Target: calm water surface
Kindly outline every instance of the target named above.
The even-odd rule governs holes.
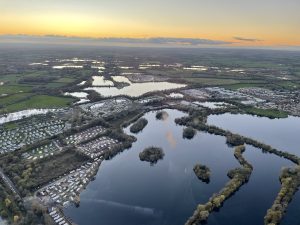
[[[66,209],[66,213],[77,223],[81,225],[92,225],[96,224],[115,225],[126,224],[135,225],[148,224],[159,225],[166,224],[170,225],[183,224],[192,213],[199,202],[206,202],[211,195],[218,190],[229,180],[226,175],[228,170],[239,166],[232,153],[232,149],[225,144],[225,138],[199,132],[192,141],[182,139],[182,127],[175,125],[174,119],[185,115],[177,111],[168,110],[170,117],[165,121],[155,120],[155,112],[149,113],[145,116],[149,122],[145,129],[137,135],[138,141],[134,143],[132,148],[118,155],[112,160],[103,162],[96,178],[81,195],[81,203],[79,208],[71,207]],[[144,148],[153,145],[163,147],[165,154],[165,158],[153,166],[146,162],[140,162],[138,155]],[[209,166],[212,172],[211,181],[208,185],[200,181],[195,175],[192,169],[197,162]]]
[[[187,85],[167,82],[148,82],[144,83],[132,83],[128,86],[122,87],[124,88],[119,89],[115,87],[90,87],[83,90],[93,90],[97,92],[101,95],[107,97],[112,96],[125,95],[133,97],[137,97],[149,92],[160,91],[173,89],[185,87]]]
[[[191,140],[182,139],[182,127],[175,125],[174,119],[185,114],[175,110],[167,110],[169,116],[166,121],[155,120],[155,111],[144,115],[149,122],[145,129],[140,133],[136,135],[137,140],[130,149],[123,152],[111,160],[102,162],[95,181],[91,182],[81,196],[80,208],[69,207],[64,212],[80,225],[119,225],[123,224],[136,225],[182,225],[192,214],[198,204],[206,202],[212,194],[219,191],[228,180],[227,171],[240,166],[233,156],[233,149],[225,145],[225,138],[200,132]],[[282,166],[291,166],[290,161],[268,154],[264,154],[258,149],[248,146],[244,156],[255,167],[249,182],[245,185],[223,205],[219,212],[215,212],[209,217],[208,225],[227,225],[231,224],[248,225],[258,225],[263,224],[263,218],[267,210],[272,204],[280,188],[278,177]],[[151,167],[149,163],[140,161],[138,155],[144,148],[152,145],[162,147],[165,153],[165,158]],[[197,162],[208,166],[212,173],[210,184],[202,183],[194,174],[192,168]],[[297,217],[295,214],[289,213],[285,219]],[[297,203],[295,207],[300,207]]]
[[[251,137],[255,139],[263,142],[279,149],[280,150],[287,151],[294,154],[300,156],[300,117],[290,117],[282,119],[271,119],[264,117],[259,117],[250,115],[234,114],[227,113],[220,115],[212,115],[208,117],[208,124],[215,125],[217,126],[245,136]]]
[[[222,208],[218,212],[214,212],[208,219],[208,224],[217,225],[237,224],[242,225],[264,225],[263,219],[267,211],[272,205],[280,189],[279,175],[282,167],[294,166],[294,164],[289,161],[273,155],[262,153],[259,149],[246,145],[246,152],[243,154],[247,161],[253,165],[254,169],[248,183],[242,186],[239,191],[226,201]]]

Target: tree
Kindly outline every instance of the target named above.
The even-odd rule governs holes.
[[[203,211],[202,211],[199,213],[200,221],[206,221],[207,220],[209,216],[209,212],[205,210]]]
[[[11,206],[11,200],[7,198],[5,200],[5,207],[8,208]]]
[[[0,213],[1,217],[3,218],[7,218],[8,216],[7,212],[4,210],[3,209]]]

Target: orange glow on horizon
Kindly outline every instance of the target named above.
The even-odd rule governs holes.
[[[166,12],[164,9],[159,9],[154,13],[141,10],[120,8],[116,12],[114,7],[119,7],[116,3],[110,11],[105,9],[99,11],[89,8],[89,11],[80,8],[82,3],[74,2],[76,10],[72,10],[61,6],[65,3],[54,0],[50,1],[46,0],[41,3],[40,1],[32,0],[31,5],[24,9],[22,5],[18,8],[16,4],[19,0],[15,0],[9,1],[7,8],[12,7],[7,11],[1,4],[6,1],[0,0],[0,31],[0,35],[10,34],[43,35],[54,35],[78,37],[103,38],[142,38],[161,37],[184,38],[195,38],[231,42],[230,46],[300,46],[300,20],[297,20],[299,14],[291,14],[294,18],[282,20],[272,21],[277,19],[273,14],[272,18],[267,17],[262,19],[251,14],[252,18],[246,20],[242,12],[226,13],[220,10],[212,16],[209,11],[204,9],[201,14],[193,15],[187,11],[183,16]],[[239,41],[233,37],[241,37],[247,39],[260,39],[257,41]],[[100,3],[92,0],[86,0],[95,4],[99,4],[98,9],[102,9],[104,2]],[[49,6],[54,7],[55,5],[58,9],[48,9]],[[194,4],[197,4],[193,1],[188,0]],[[142,8],[144,3],[140,3]],[[38,9],[31,8],[36,6]],[[188,16],[192,18],[187,19]]]

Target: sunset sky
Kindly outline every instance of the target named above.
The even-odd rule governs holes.
[[[222,41],[227,45],[250,46],[300,46],[300,0],[118,0],[0,0],[0,34],[53,35],[100,38],[149,38],[155,37],[204,39]]]

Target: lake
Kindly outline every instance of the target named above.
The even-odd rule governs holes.
[[[177,110],[166,110],[170,116],[165,120],[156,120],[154,112],[147,113],[144,117],[148,120],[148,124],[143,131],[135,135],[137,140],[130,149],[126,150],[110,160],[104,161],[101,165],[95,181],[91,182],[81,196],[80,208],[72,206],[64,210],[66,215],[71,217],[75,223],[82,225],[97,225],[101,224],[110,225],[128,224],[133,225],[182,225],[193,213],[198,204],[207,202],[212,194],[219,191],[229,179],[226,174],[229,170],[240,166],[233,155],[233,148],[226,145],[224,137],[198,132],[192,140],[182,139],[182,133],[183,127],[175,125],[174,119],[185,115]],[[242,187],[237,193],[225,202],[224,207],[210,216],[208,221],[208,225],[249,224],[263,224],[263,218],[267,210],[272,204],[280,187],[278,177],[282,166],[290,166],[291,162],[273,155],[263,153],[258,149],[250,146],[246,146],[245,158],[255,167],[249,182]],[[144,149],[150,146],[161,147],[165,153],[165,157],[152,166],[146,162],[141,162],[138,155]],[[193,167],[196,163],[204,164],[211,169],[211,178],[209,184],[201,182],[194,174]],[[124,130],[129,133],[129,127]]]
[[[185,87],[187,85],[167,82],[148,82],[144,83],[132,83],[128,86],[122,87],[124,88],[108,87],[90,87],[83,90],[93,90],[105,97],[123,95],[134,97],[137,97],[149,92],[160,91],[174,89]]]
[[[208,117],[207,123],[213,125],[217,126],[222,128],[245,136],[250,137],[270,145],[279,149],[280,150],[287,151],[294,154],[300,156],[300,140],[299,136],[300,132],[300,118],[298,117],[289,116],[288,118],[278,119],[270,119],[265,117],[261,117],[244,114],[234,114],[227,113],[220,115],[212,115]]]
[[[92,77],[93,79],[92,85],[95,86],[114,86],[114,83],[110,80],[105,79],[103,76],[94,76]]]

